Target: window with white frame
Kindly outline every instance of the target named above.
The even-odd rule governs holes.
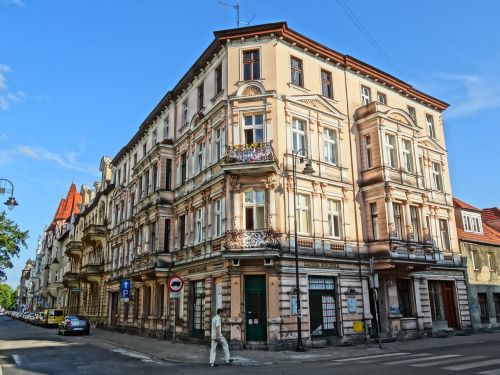
[[[337,154],[338,150],[337,145],[337,132],[332,129],[324,128],[324,151],[325,153],[324,158],[326,162],[337,165]]]
[[[410,216],[412,228],[413,229],[414,239],[417,242],[419,242],[420,236],[420,223],[419,216],[418,207],[414,206],[410,206]]]
[[[361,86],[361,99],[362,105],[366,105],[370,103],[371,101],[371,89],[365,86]]]
[[[386,105],[387,103],[387,99],[386,95],[380,92],[377,92],[377,101],[378,103]]]
[[[372,148],[371,137],[370,135],[366,135],[364,136],[365,154],[365,168],[368,169],[372,167]]]
[[[341,202],[337,200],[328,199],[328,216],[329,236],[336,238],[341,238]]]
[[[205,145],[203,142],[199,142],[196,147],[196,155],[198,172],[201,173],[204,168],[204,153]]]
[[[215,200],[213,208],[214,210],[214,237],[216,238],[222,235],[222,199],[220,198],[216,200]]]
[[[439,226],[441,239],[441,243],[443,247],[443,250],[450,250],[450,242],[448,226],[448,222],[444,219],[439,219]]]
[[[245,229],[249,230],[262,229],[265,227],[265,190],[252,190],[244,192],[244,201],[245,223]]]
[[[163,135],[166,140],[169,136],[169,119],[168,114],[163,121]]]
[[[433,116],[428,114],[426,114],[426,120],[428,132],[428,135],[432,138],[436,138],[435,128],[434,123]]]
[[[293,148],[292,150],[294,154],[300,150],[304,150],[300,154],[304,156],[306,147],[306,125],[305,121],[294,118],[292,121],[292,134]]]
[[[416,121],[416,112],[415,108],[411,106],[407,106],[408,113],[411,118],[412,118],[415,123]]]
[[[378,218],[377,203],[371,203],[370,206],[371,221],[372,231],[372,236],[373,240],[377,240],[379,238],[378,227]]]
[[[394,135],[387,133],[385,134],[386,152],[386,159],[387,165],[393,168],[397,168],[396,146],[396,139]]]
[[[186,99],[182,104],[182,125],[186,124],[188,121],[188,100]]]
[[[152,130],[151,137],[151,145],[154,146],[157,142],[157,132],[156,128]]]
[[[223,128],[217,128],[215,131],[215,161],[219,160],[224,156],[225,152],[225,132]]]
[[[410,140],[404,139],[402,141],[402,148],[403,164],[404,168],[407,172],[412,173],[414,168],[413,167],[413,160],[412,145]]]
[[[309,196],[302,194],[296,194],[296,204],[295,213],[297,222],[298,234],[310,235],[310,213]]]
[[[401,204],[397,203],[393,203],[393,212],[396,235],[398,239],[402,239],[403,233],[403,222]]]
[[[263,142],[263,114],[256,114],[254,115],[248,115],[244,116],[244,124],[245,144],[249,145]]]
[[[432,171],[433,177],[434,189],[438,190],[439,191],[443,191],[443,184],[442,180],[441,167],[439,163],[433,162],[432,165],[433,166]]]
[[[464,230],[467,232],[482,234],[482,225],[481,218],[480,214],[477,214],[463,211],[462,214],[462,218]]]
[[[195,243],[198,244],[202,242],[203,242],[203,208],[201,207],[196,209],[195,214]]]

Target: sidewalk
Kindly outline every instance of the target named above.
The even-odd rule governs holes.
[[[468,345],[480,342],[491,341],[500,341],[500,332],[483,333],[466,336],[458,336],[442,338],[430,338],[386,343],[382,343],[382,349],[376,344],[361,345],[342,347],[330,347],[314,349],[309,349],[305,352],[285,351],[243,350],[232,350],[231,354],[235,365],[251,366],[255,365],[288,364],[310,362],[359,357],[378,354],[405,351],[415,351],[445,346]],[[88,339],[97,343],[103,343],[118,347],[164,361],[176,363],[203,364],[208,364],[209,346],[183,343],[173,343],[168,341],[102,330],[96,328]],[[218,348],[218,363],[222,362],[222,349]]]

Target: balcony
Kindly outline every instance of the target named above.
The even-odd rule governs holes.
[[[64,287],[67,287],[78,286],[78,282],[79,278],[78,273],[74,272],[66,272],[63,276],[63,280],[62,282]]]
[[[81,267],[79,275],[81,279],[85,279],[98,277],[102,275],[104,270],[104,269],[103,265],[92,264],[88,264],[86,265]]]
[[[67,255],[69,257],[75,256],[79,256],[81,254],[82,248],[82,242],[73,240],[73,241],[68,242],[67,246],[66,244],[65,255]]]
[[[246,145],[240,145],[228,146],[226,154],[223,160],[222,167],[224,171],[229,171],[233,173],[242,174],[257,173],[274,172],[278,172],[277,160],[272,145],[272,140],[271,142],[250,144]]]
[[[270,249],[279,250],[281,247],[280,243],[278,239],[280,235],[278,232],[272,229],[260,229],[256,230],[237,230],[227,231],[224,242],[224,248],[231,251],[238,250],[265,249]]]
[[[91,241],[104,240],[106,236],[106,226],[104,225],[92,224],[88,226],[83,230],[82,242],[87,242]]]

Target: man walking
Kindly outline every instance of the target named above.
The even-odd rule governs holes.
[[[233,360],[230,358],[230,354],[228,345],[226,339],[223,337],[221,329],[222,327],[221,323],[221,319],[223,315],[223,309],[219,308],[216,315],[212,318],[211,335],[210,367],[216,366],[215,362],[216,358],[216,353],[217,345],[220,343],[222,346],[224,353],[225,364],[228,365],[232,364]]]

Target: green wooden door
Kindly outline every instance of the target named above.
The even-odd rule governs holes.
[[[246,328],[246,341],[267,341],[267,320],[266,297],[266,281],[265,276],[245,276],[245,306]]]

